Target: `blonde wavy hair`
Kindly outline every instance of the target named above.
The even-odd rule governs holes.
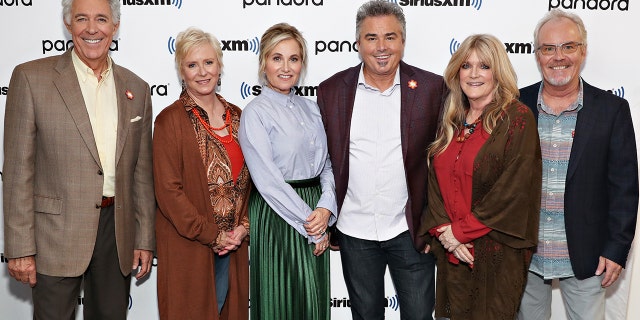
[[[492,101],[486,106],[482,114],[482,125],[484,130],[490,134],[504,114],[503,112],[513,99],[519,99],[519,90],[517,86],[517,76],[509,59],[504,46],[495,36],[487,34],[476,34],[468,37],[464,40],[458,49],[452,56],[445,70],[444,79],[450,91],[445,101],[442,121],[438,130],[435,141],[429,147],[429,157],[442,153],[453,139],[456,131],[463,129],[463,124],[470,106],[468,99],[461,88],[459,72],[462,65],[467,62],[470,55],[475,52],[481,62],[490,68],[495,82]]]

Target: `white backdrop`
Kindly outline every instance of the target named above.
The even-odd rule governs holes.
[[[120,30],[112,44],[112,56],[116,62],[134,71],[151,84],[155,115],[179,96],[180,87],[173,61],[174,40],[177,34],[191,25],[215,34],[222,42],[225,66],[220,92],[228,101],[243,107],[253,98],[257,81],[257,54],[260,36],[270,26],[279,22],[287,22],[299,28],[306,38],[309,52],[309,70],[299,89],[299,93],[313,100],[318,83],[336,72],[359,63],[355,45],[355,12],[363,0],[123,0]],[[520,87],[539,81],[540,77],[534,60],[532,32],[538,20],[552,7],[566,8],[582,17],[589,33],[588,59],[583,74],[585,81],[630,100],[636,131],[640,130],[640,84],[636,77],[640,70],[636,56],[640,45],[627,32],[640,29],[640,9],[630,6],[629,0],[392,0],[404,8],[407,19],[407,39],[404,61],[441,75],[454,49],[465,37],[474,33],[492,33],[503,41],[518,74]],[[2,43],[0,51],[0,111],[3,115],[12,70],[15,65],[30,60],[62,53],[72,42],[63,25],[59,0],[0,0],[0,28]],[[631,256],[620,283],[608,292],[607,319],[640,319],[640,306],[627,303],[640,299],[640,267],[633,271],[632,262],[640,257]],[[6,267],[0,268],[0,313],[3,319],[31,319],[30,289],[9,278]],[[150,278],[132,285],[129,319],[157,319],[156,280],[153,270]],[[339,253],[331,252],[331,307],[333,319],[350,319],[347,294],[342,276]],[[399,319],[397,300],[390,281],[387,277],[387,319]],[[552,320],[566,319],[557,288],[554,293]],[[0,235],[0,253],[5,245]],[[2,254],[1,263],[7,262]]]

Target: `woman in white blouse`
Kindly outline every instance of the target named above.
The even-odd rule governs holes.
[[[252,192],[249,204],[249,215],[251,223],[250,271],[251,319],[330,319],[329,302],[329,263],[327,227],[335,222],[336,205],[334,180],[328,153],[325,133],[318,107],[315,102],[295,95],[293,88],[298,82],[301,73],[305,70],[307,54],[305,40],[295,27],[282,23],[271,27],[262,35],[261,44],[259,77],[263,85],[261,94],[248,104],[243,111],[239,131],[239,139],[243,153],[257,191]]]

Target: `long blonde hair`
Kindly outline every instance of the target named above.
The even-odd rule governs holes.
[[[443,118],[435,140],[429,147],[429,158],[443,152],[452,140],[456,131],[463,129],[463,124],[470,106],[469,102],[460,85],[459,71],[462,65],[467,62],[470,55],[475,52],[481,62],[489,67],[492,72],[496,85],[493,91],[493,99],[485,108],[482,115],[482,125],[484,130],[490,134],[502,116],[504,111],[511,101],[519,97],[519,91],[517,85],[517,77],[503,44],[495,36],[487,34],[476,34],[468,37],[464,40],[458,49],[452,56],[445,70],[444,79],[450,91],[445,101]]]

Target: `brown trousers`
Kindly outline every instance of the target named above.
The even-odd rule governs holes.
[[[82,303],[84,319],[102,319],[125,320],[129,303],[129,296],[131,275],[123,276],[120,270],[115,239],[114,206],[101,208],[97,237],[92,258],[88,267],[82,276],[69,278],[52,276],[37,273],[37,283],[32,292],[34,307],[34,319],[41,320],[75,320],[76,306]],[[84,290],[84,297],[80,296],[81,286]]]

